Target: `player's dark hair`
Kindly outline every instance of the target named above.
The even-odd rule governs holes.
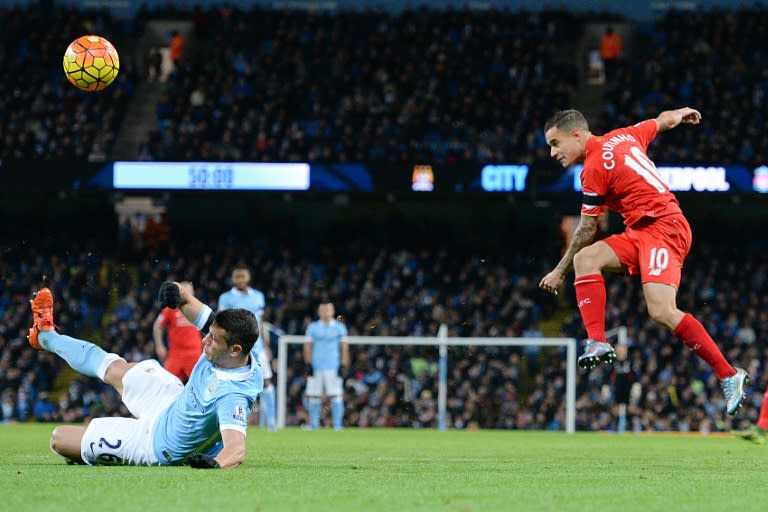
[[[589,126],[587,121],[583,114],[577,110],[573,109],[569,109],[557,112],[545,123],[544,131],[546,132],[553,128],[563,131],[568,131],[574,129],[578,129],[589,130]]]
[[[247,271],[250,275],[250,268],[244,263],[237,263],[232,270],[232,272],[239,270],[243,270]]]
[[[258,322],[254,314],[248,310],[242,309],[230,309],[217,312],[214,318],[214,323],[228,334],[226,342],[228,347],[238,344],[242,347],[244,354],[248,354],[252,349],[259,336]]]

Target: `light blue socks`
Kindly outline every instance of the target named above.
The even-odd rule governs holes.
[[[331,408],[333,428],[335,429],[339,429],[343,428],[343,423],[344,405],[343,401],[341,397],[334,397],[331,401]]]
[[[275,431],[275,420],[276,416],[275,407],[275,390],[273,385],[270,385],[269,387],[263,390],[260,396],[261,403],[260,418],[260,424],[271,431]]]
[[[38,339],[42,347],[56,354],[66,361],[70,367],[82,374],[91,377],[97,377],[104,381],[104,375],[109,364],[120,357],[113,354],[108,353],[93,343],[88,342],[57,333],[52,329],[51,331],[39,331]]]
[[[309,411],[310,427],[315,429],[319,428],[320,420],[321,406],[322,404],[320,398],[309,398]]]

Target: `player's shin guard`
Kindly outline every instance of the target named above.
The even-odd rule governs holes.
[[[109,364],[115,360],[120,359],[117,355],[108,353],[92,343],[56,333],[52,331],[40,332],[38,338],[43,348],[56,354],[66,361],[71,368],[84,375],[104,379],[104,375]]]
[[[702,324],[689,313],[685,313],[683,318],[674,330],[673,334],[682,340],[686,346],[687,346],[712,367],[720,380],[734,375],[736,372],[735,368],[729,364],[718,347],[712,339]]]
[[[601,273],[577,276],[574,283],[578,304],[586,331],[589,339],[593,341],[606,342],[605,325],[606,293],[604,279]]]
[[[313,397],[309,399],[309,410],[310,428],[319,428],[320,424],[320,419],[321,407],[322,403],[320,398]]]
[[[271,431],[275,431],[275,419],[276,415],[275,410],[275,393],[274,386],[271,385],[264,389],[260,395],[261,399],[260,420],[260,425]],[[263,424],[261,419],[261,418],[263,418]]]
[[[342,397],[334,397],[331,402],[332,421],[334,429],[339,429],[343,428],[344,403]]]

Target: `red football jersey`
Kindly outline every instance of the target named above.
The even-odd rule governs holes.
[[[166,327],[168,331],[168,341],[169,345],[168,354],[168,358],[199,356],[202,352],[202,340],[198,329],[184,317],[180,310],[166,307],[160,313],[158,317],[160,324]]]
[[[584,198],[581,211],[584,215],[597,216],[607,207],[622,215],[625,225],[630,226],[646,217],[656,218],[681,212],[678,201],[658,173],[654,164],[646,154],[647,147],[659,131],[655,120],[650,119],[628,127],[616,129],[602,136],[594,136],[587,142],[585,159],[581,177]]]

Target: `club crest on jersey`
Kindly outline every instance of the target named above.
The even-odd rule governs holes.
[[[245,422],[246,420],[246,413],[245,408],[241,405],[236,405],[233,414],[233,418],[237,421]]]

